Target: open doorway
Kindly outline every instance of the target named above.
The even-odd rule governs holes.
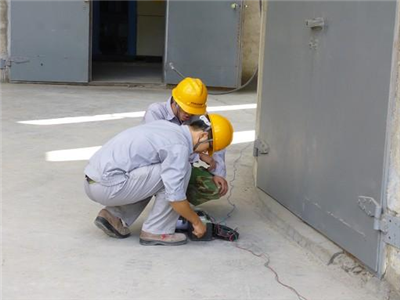
[[[99,82],[134,83],[163,83],[163,59],[165,43],[165,23],[166,1],[106,1],[94,0],[93,5],[92,32],[92,81]]]

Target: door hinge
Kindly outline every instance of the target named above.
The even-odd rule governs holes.
[[[257,157],[262,154],[269,154],[270,148],[268,144],[264,141],[260,139],[256,139],[254,142],[253,152],[253,156]]]
[[[374,222],[373,227],[375,230],[379,231],[383,234],[384,242],[400,249],[400,217],[393,216],[383,212],[383,208],[376,200],[371,197],[359,196],[358,199],[358,204],[359,208],[365,212],[369,216],[374,218]]]
[[[0,58],[0,70],[2,70],[6,69],[7,65],[7,60],[2,58]]]
[[[0,70],[5,70],[3,69],[10,68],[12,65],[12,63],[17,63],[17,64],[29,62],[29,58],[25,57],[9,57],[7,58],[0,58]]]

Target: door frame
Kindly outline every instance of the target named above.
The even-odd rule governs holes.
[[[393,123],[393,113],[396,102],[396,88],[397,90],[399,72],[398,65],[400,58],[398,54],[398,49],[396,46],[396,41],[398,41],[400,34],[400,21],[399,17],[400,9],[399,1],[396,1],[396,12],[394,26],[393,46],[392,57],[388,105],[388,111],[386,123],[386,134],[385,141],[384,158],[382,182],[382,207],[383,213],[387,213],[388,209],[388,188],[390,177],[390,166],[391,162],[390,157],[392,146],[392,132],[394,124]],[[379,239],[380,240],[378,248],[379,257],[378,258],[378,269],[377,274],[381,279],[385,272],[387,245],[384,240],[383,234],[381,232]]]

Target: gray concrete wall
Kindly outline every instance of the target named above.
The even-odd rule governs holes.
[[[8,56],[8,48],[9,44],[8,42],[9,38],[8,33],[9,28],[8,23],[8,14],[9,0],[0,0],[0,58],[4,58]],[[0,81],[2,82],[7,81],[7,72],[5,71],[1,71],[0,69]]]
[[[387,202],[389,213],[400,215],[400,75],[400,47],[399,43],[400,37],[400,28],[397,28],[398,35],[393,44],[397,46],[397,56],[395,57],[394,66],[398,67],[393,71],[395,90],[394,100],[390,108],[389,115],[391,119],[389,123],[390,136],[389,171],[388,181]],[[400,293],[400,250],[388,245],[387,249],[386,272],[386,278]],[[400,27],[400,6],[398,1],[398,17],[397,26]]]
[[[7,50],[8,44],[8,32],[7,34],[8,28],[8,1],[6,0],[0,0],[0,56],[6,56],[8,52]]]
[[[261,55],[258,55],[258,60],[257,62],[259,67],[257,88],[257,107],[256,118],[255,133],[257,139],[260,131],[260,124],[261,106],[263,105],[262,96],[262,92],[263,72],[262,67],[264,63],[264,55],[262,55],[264,53],[266,36],[265,29],[266,31],[267,8],[268,6],[266,1],[263,1],[262,12],[260,22],[260,34],[259,32],[260,39],[260,43],[259,52]],[[258,162],[256,158],[254,161],[253,173],[256,183],[257,181],[257,176]]]
[[[245,0],[244,3],[243,17],[242,40],[242,82],[245,83],[253,74],[258,64],[259,55],[260,35],[260,20],[259,1],[251,0]]]

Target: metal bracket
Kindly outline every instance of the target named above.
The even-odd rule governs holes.
[[[362,211],[363,210],[369,217],[374,217],[374,224],[373,226],[375,230],[381,230],[381,218],[383,210],[381,205],[371,197],[362,196],[358,196],[358,205]]]
[[[0,58],[0,70],[2,70],[6,69],[7,65],[7,60],[3,58]]]
[[[254,142],[253,152],[253,156],[257,157],[261,154],[269,154],[270,148],[268,144],[265,141],[258,139],[257,138]]]
[[[234,3],[232,3],[231,6],[232,9],[237,10],[235,9],[240,8],[240,4]]]
[[[306,26],[313,30],[321,30],[325,26],[325,22],[323,18],[319,17],[315,18],[306,20]]]
[[[386,214],[385,214],[383,218],[383,222],[385,223],[386,231],[387,231],[385,235],[384,236],[384,241],[388,244],[389,244],[398,248],[400,248],[400,218]]]
[[[377,201],[371,197],[359,196],[358,199],[358,206],[369,216],[374,218],[373,228],[378,231],[382,232],[385,243],[389,244],[395,247],[400,248],[400,218],[383,213],[383,209],[381,205]]]
[[[374,198],[365,196],[359,196],[357,201],[360,208],[362,210],[369,216],[372,217],[380,218],[382,210],[382,209],[381,205],[376,202]]]
[[[25,63],[30,61],[29,58],[25,57],[11,57],[7,58],[0,58],[0,70],[5,70],[3,69],[10,68],[12,65],[12,63],[20,64],[21,63]]]

